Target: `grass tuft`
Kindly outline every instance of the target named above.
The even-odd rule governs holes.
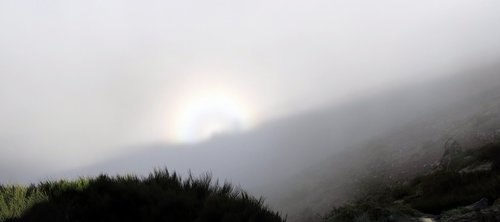
[[[0,187],[0,222],[29,221],[187,221],[246,221],[279,222],[284,221],[279,213],[269,210],[263,203],[262,199],[256,199],[245,192],[226,183],[219,185],[218,181],[213,181],[210,173],[197,178],[190,175],[184,180],[175,173],[171,173],[166,170],[156,170],[146,177],[142,178],[132,175],[111,177],[106,175],[101,175],[94,178],[83,178],[72,181],[61,180],[44,182],[36,186],[23,187],[19,186],[9,187]]]

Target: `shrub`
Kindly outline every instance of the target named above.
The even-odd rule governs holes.
[[[0,221],[4,221],[10,218],[17,218],[21,216],[23,212],[30,208],[35,204],[46,200],[47,196],[42,192],[32,186],[28,187],[14,186],[0,186]]]
[[[71,181],[44,182],[37,186],[30,188],[37,192],[46,195],[46,199],[37,201],[35,205],[20,204],[22,208],[16,216],[5,215],[6,221],[143,221],[261,221],[284,221],[278,213],[271,211],[263,205],[263,200],[253,198],[242,190],[233,188],[230,184],[219,185],[218,181],[214,182],[208,174],[200,178],[189,177],[183,180],[175,173],[171,174],[166,170],[158,170],[143,179],[135,176],[119,176],[113,177],[102,175],[95,178],[82,179]],[[20,201],[25,201],[21,195]]]

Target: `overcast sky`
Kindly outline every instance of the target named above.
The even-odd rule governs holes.
[[[35,163],[72,167],[115,155],[130,146],[158,142],[174,142],[173,135],[184,123],[176,123],[191,101],[209,98],[211,93],[223,94],[234,99],[242,107],[251,115],[248,125],[254,127],[274,118],[288,115],[351,99],[387,88],[455,73],[469,66],[494,61],[500,53],[500,1],[494,0],[394,0],[366,1],[305,0],[201,1],[134,1],[0,0],[0,161],[4,164]]]

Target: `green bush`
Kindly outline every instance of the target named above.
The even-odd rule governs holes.
[[[4,221],[10,218],[17,218],[21,216],[24,212],[35,204],[46,200],[47,196],[42,192],[32,186],[28,187],[14,186],[0,186],[0,221]]]
[[[284,221],[278,213],[271,211],[264,206],[262,199],[255,199],[243,191],[234,188],[228,183],[220,185],[217,181],[213,182],[209,174],[197,179],[190,176],[186,179],[181,179],[176,173],[170,174],[167,170],[155,171],[155,172],[144,178],[133,176],[121,176],[111,177],[104,175],[93,178],[70,181],[45,182],[35,187],[28,188],[37,194],[43,194],[44,198],[29,202],[23,195],[18,196],[19,201],[16,214],[4,214],[3,221],[140,221],[256,221]],[[8,204],[13,205],[9,199]]]

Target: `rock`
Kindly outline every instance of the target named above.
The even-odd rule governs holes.
[[[484,171],[490,171],[492,168],[493,164],[492,162],[488,162],[475,166],[469,166],[464,168],[459,171],[459,173],[468,173]]]
[[[463,151],[461,147],[458,143],[457,141],[452,138],[449,138],[446,142],[444,146],[445,150],[439,164],[441,168],[448,169],[453,159],[460,155]]]
[[[438,221],[445,222],[460,222],[477,221],[492,222],[496,222],[500,221],[500,215],[499,206],[489,206],[487,198],[481,198],[480,200],[472,204],[465,207],[454,209],[446,212],[441,215],[443,217]]]
[[[472,221],[491,222],[496,222],[500,221],[500,211],[499,206],[492,206],[485,209],[474,211],[468,211],[464,209],[462,210],[456,210],[452,211],[455,213],[449,213],[443,217],[440,221],[441,222],[468,222]]]
[[[488,208],[489,205],[487,204],[489,203],[487,198],[481,198],[480,200],[470,205],[466,206],[467,209],[474,210],[480,210]]]

